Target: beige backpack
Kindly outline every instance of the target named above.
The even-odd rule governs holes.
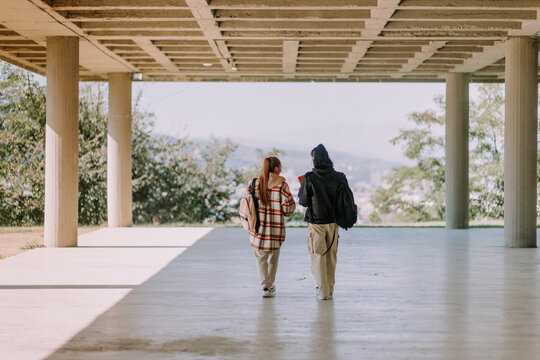
[[[255,186],[256,178],[252,181],[250,194],[245,194],[242,198],[240,202],[239,211],[239,215],[242,225],[245,230],[258,232],[259,230],[260,222],[258,214],[258,201],[255,195]]]

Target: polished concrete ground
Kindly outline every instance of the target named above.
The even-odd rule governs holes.
[[[82,249],[39,249],[0,261],[0,359],[407,359],[538,359],[540,355],[540,252],[536,249],[504,249],[502,229],[445,230],[441,229],[356,229],[341,233],[338,255],[337,281],[334,301],[320,301],[315,298],[305,241],[305,229],[289,229],[287,241],[282,249],[277,278],[277,296],[263,300],[258,287],[254,261],[245,231],[238,229],[215,229],[205,235],[205,229],[135,229],[104,229],[81,238]],[[136,246],[127,242],[131,237]]]

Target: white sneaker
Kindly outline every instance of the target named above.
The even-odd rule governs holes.
[[[269,289],[268,288],[264,288],[263,291],[263,295],[261,295],[265,298],[269,298],[274,296],[273,292]]]
[[[316,297],[320,300],[331,300],[333,299],[333,295],[332,293],[325,297],[323,296],[319,296],[318,292],[319,288],[318,285],[315,289]]]
[[[273,283],[269,289],[272,293],[276,292],[276,287]]]

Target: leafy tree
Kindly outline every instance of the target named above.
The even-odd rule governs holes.
[[[153,113],[139,110],[133,113],[132,122],[132,159],[133,213],[134,223],[207,223],[228,221],[237,213],[231,198],[244,177],[243,172],[227,167],[227,161],[238,147],[229,140],[212,139],[208,144],[197,144],[189,141],[187,137],[176,138],[152,135],[155,117]],[[134,109],[140,109],[141,92],[136,97]]]
[[[31,73],[4,63],[0,67],[0,158],[2,165],[0,169],[0,225],[35,225],[44,223],[44,194],[46,95],[45,87],[38,82]],[[106,214],[105,151],[104,145],[106,137],[106,119],[103,108],[105,107],[103,86],[95,86],[88,84],[80,84],[79,117],[79,221],[83,224],[97,224],[104,221]]]
[[[415,125],[410,129],[402,130],[399,136],[393,139],[391,143],[404,145],[404,156],[414,162],[414,166],[403,166],[393,170],[390,176],[386,178],[387,186],[377,190],[372,200],[375,210],[371,215],[371,221],[376,222],[380,221],[383,214],[395,213],[398,220],[412,222],[438,220],[444,219],[444,140],[442,136],[444,123],[444,102],[442,96],[435,99],[438,106],[438,111],[429,110],[422,113],[412,113],[409,118]],[[504,150],[504,87],[498,84],[484,84],[479,87],[479,100],[470,105],[470,201],[469,214],[471,219],[499,219],[503,218],[504,198],[503,154]],[[540,166],[538,178],[540,181]]]
[[[44,168],[44,131],[46,119],[45,100],[45,91],[28,72],[0,62],[0,211],[0,225],[29,225],[43,222],[43,213],[44,195],[43,190]]]
[[[265,150],[260,148],[256,148],[257,162],[250,167],[244,174],[244,182],[246,183],[259,176],[262,168],[262,164],[264,159],[268,157],[277,157],[279,158],[285,155],[285,151],[274,147],[269,150]]]
[[[177,139],[156,136],[152,134],[154,114],[141,110],[139,92],[133,108],[132,145],[133,212],[135,222],[143,223],[200,222],[227,221],[232,215],[231,197],[242,178],[241,172],[226,167],[227,160],[236,149],[236,145],[228,141],[213,140],[207,145],[193,144],[185,138]],[[45,88],[30,73],[2,62],[0,71],[0,225],[37,225],[43,223],[44,195],[44,146],[46,115]],[[106,190],[106,153],[107,119],[106,84],[82,83],[80,87],[79,116],[79,224],[100,224],[107,220]]]
[[[140,158],[134,165],[133,213],[135,221],[145,223],[151,222],[158,223],[170,223],[177,222],[186,223],[221,222],[229,220],[235,212],[230,200],[236,189],[243,179],[242,175],[239,171],[226,167],[226,161],[236,149],[236,145],[227,140],[222,142],[214,138],[208,145],[193,144],[185,138],[179,139],[151,137],[140,134],[134,138],[139,150],[136,152]]]
[[[87,83],[82,83],[79,87],[80,94],[79,105],[79,182],[78,186],[79,198],[78,206],[79,218],[79,224],[101,224],[107,221],[107,182],[106,165],[107,153],[105,144],[107,143],[107,105],[106,101],[107,93],[105,84],[99,83],[95,84]]]
[[[409,115],[409,119],[415,125],[412,129],[401,130],[399,135],[391,140],[394,145],[403,144],[405,157],[415,162],[415,166],[402,166],[396,169],[385,179],[389,186],[384,188],[378,189],[372,198],[372,203],[375,210],[370,216],[371,222],[380,222],[381,214],[396,213],[398,221],[411,222],[425,221],[441,219],[444,215],[444,174],[445,165],[441,150],[444,146],[443,130],[444,126],[444,97],[438,97],[434,100],[438,106],[438,111],[431,110],[420,113],[415,112]]]
[[[480,94],[478,103],[473,104],[471,108],[470,139],[471,146],[470,153],[470,219],[484,218],[491,219],[502,219],[504,207],[504,167],[503,160],[504,146],[504,87],[498,84],[485,84],[479,87]]]

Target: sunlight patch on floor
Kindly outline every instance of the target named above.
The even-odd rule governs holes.
[[[0,359],[36,359],[48,356],[126,296],[137,286],[142,284],[167,266],[170,262],[211,231],[211,228],[106,228],[80,236],[78,248],[40,248],[0,261],[0,344]]]

